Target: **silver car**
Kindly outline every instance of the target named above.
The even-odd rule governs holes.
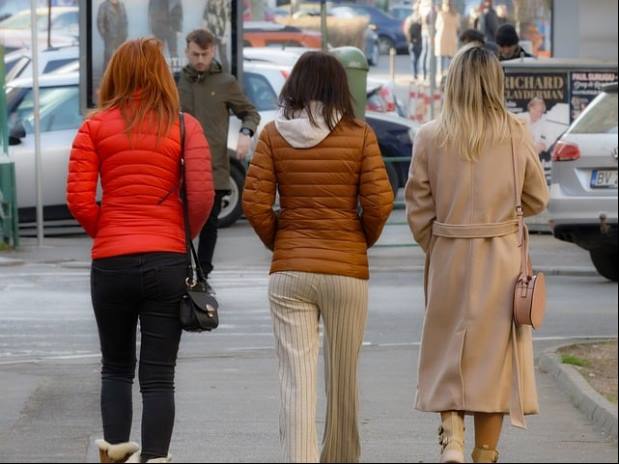
[[[558,141],[553,150],[553,160],[550,211],[554,235],[561,240],[573,243],[589,251],[595,267],[601,275],[613,281],[617,281],[618,233],[618,106],[617,83],[607,87],[587,108]]]

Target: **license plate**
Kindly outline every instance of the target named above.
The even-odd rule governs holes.
[[[618,189],[618,170],[594,170],[592,174],[591,183],[591,188],[603,188]]]

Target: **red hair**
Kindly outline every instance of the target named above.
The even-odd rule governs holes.
[[[178,92],[172,75],[162,52],[162,44],[159,40],[152,38],[142,38],[134,40],[127,41],[118,48],[112,57],[103,76],[99,91],[98,111],[104,111],[113,108],[118,108],[126,122],[126,129],[127,133],[145,123],[156,123],[158,136],[165,136],[178,118],[180,107]]]

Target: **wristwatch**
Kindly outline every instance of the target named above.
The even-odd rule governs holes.
[[[246,135],[250,137],[253,137],[254,133],[252,130],[246,127],[244,127],[240,129],[240,133]]]

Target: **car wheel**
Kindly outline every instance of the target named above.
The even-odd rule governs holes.
[[[596,250],[591,250],[590,253],[593,263],[597,271],[604,277],[612,281],[617,282],[618,280],[618,270],[617,261],[618,255],[617,250],[610,251],[607,249],[598,249]]]
[[[378,41],[379,45],[379,53],[382,55],[388,55],[390,51],[391,48],[395,48],[395,44],[393,40],[392,40],[388,37],[384,36],[380,36]]]
[[[230,193],[222,198],[222,208],[218,220],[218,228],[224,228],[233,225],[242,215],[242,195],[245,177],[242,169],[233,164],[230,167]]]
[[[388,158],[385,158],[385,168],[395,197],[396,197],[399,189],[399,182],[398,175],[392,163],[387,162]]]

